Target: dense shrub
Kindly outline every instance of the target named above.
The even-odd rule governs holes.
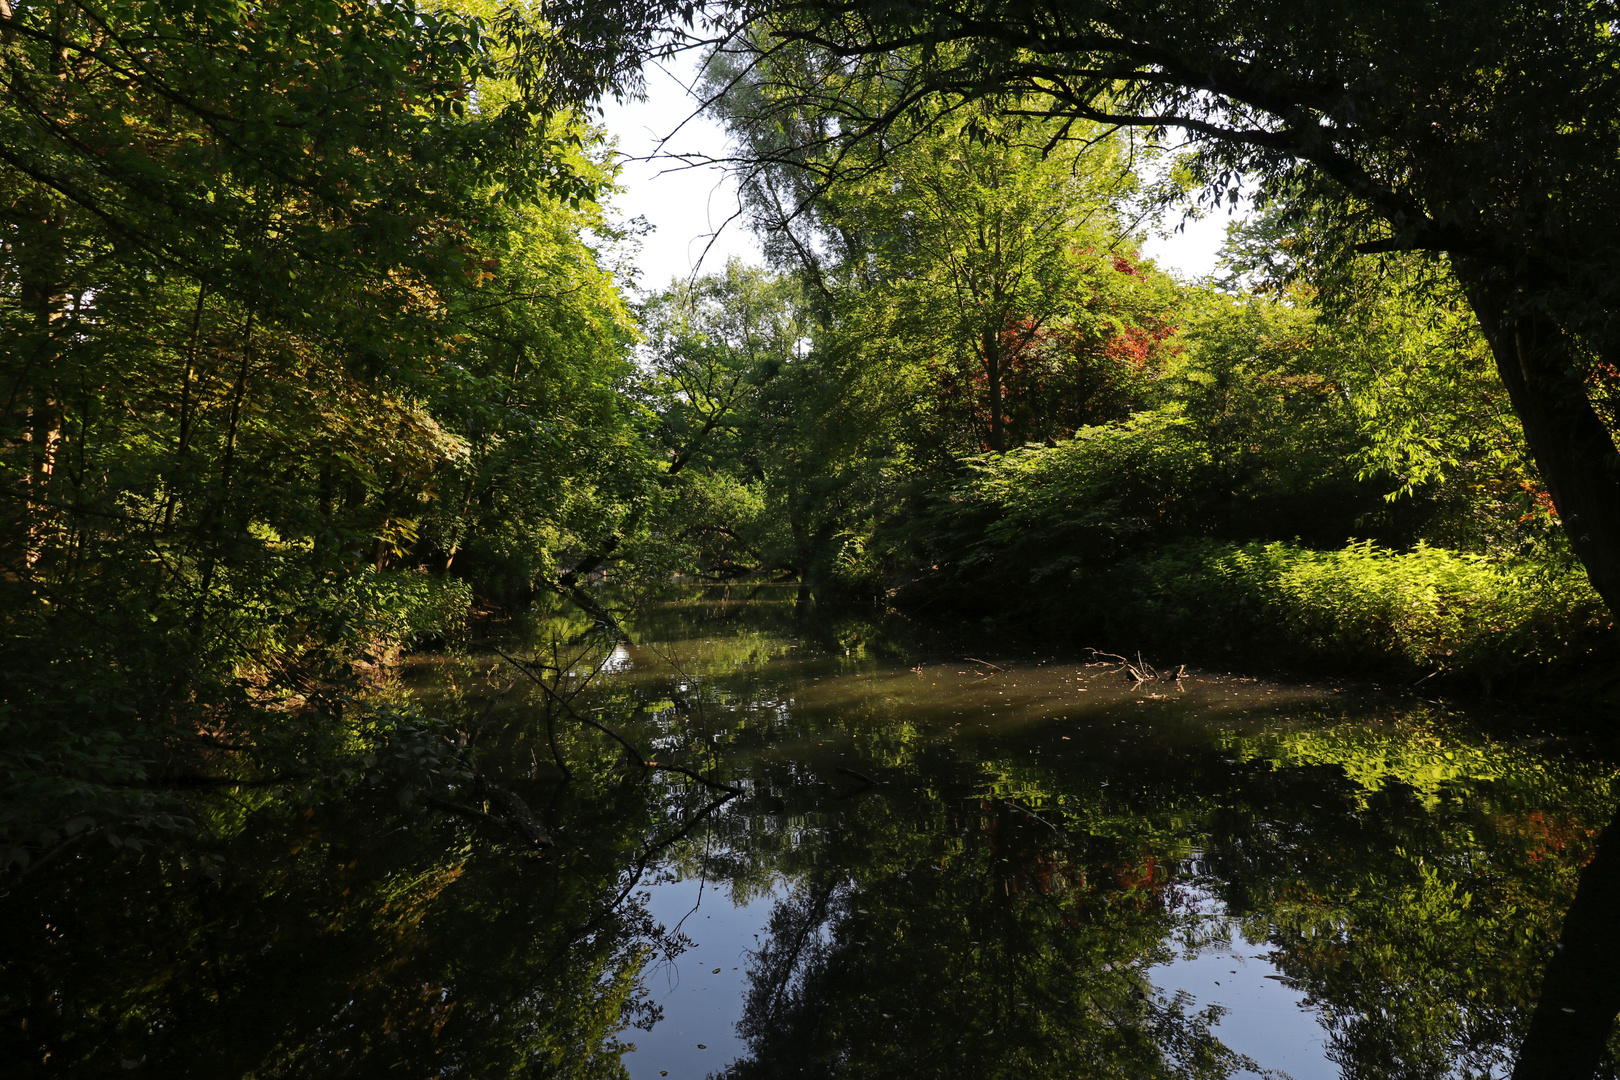
[[[1401,553],[1363,542],[1327,552],[1279,542],[1236,544],[1187,539],[1121,560],[1104,569],[1073,573],[1062,601],[1076,619],[1094,622],[1112,632],[1175,647],[1211,650],[1234,644],[1271,648],[1289,656],[1327,660],[1339,667],[1456,674],[1485,682],[1527,674],[1556,663],[1575,664],[1601,646],[1613,622],[1580,569],[1538,562],[1495,560],[1423,546]]]
[[[471,585],[458,578],[415,572],[385,572],[367,574],[353,581],[354,598],[380,644],[384,647],[458,643],[465,637],[469,613],[474,599]]]
[[[1069,440],[965,459],[957,482],[935,488],[909,529],[914,562],[943,569],[966,589],[1013,590],[1077,568],[1104,564],[1142,546],[1188,536],[1212,536],[1234,541],[1299,535],[1322,547],[1342,541],[1364,516],[1384,506],[1380,485],[1360,479],[1348,461],[1357,444],[1336,402],[1318,381],[1282,381],[1267,394],[1256,391],[1240,403],[1235,392],[1216,393],[1199,382],[1181,400],[1137,413],[1121,422],[1084,428]],[[1220,409],[1203,399],[1220,396]]]

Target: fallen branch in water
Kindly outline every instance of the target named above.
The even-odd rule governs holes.
[[[613,615],[586,591],[583,580],[609,561],[619,543],[619,537],[610,537],[600,552],[586,557],[577,565],[554,580],[543,580],[548,587],[559,595],[566,597],[587,614],[599,628],[606,631],[618,640],[628,642],[630,638]]]
[[[528,668],[523,662],[496,647],[495,652],[504,658],[539,687],[551,703],[561,707],[565,712],[579,722],[600,731],[619,743],[638,764],[645,768],[679,773],[711,788],[737,795],[744,793],[742,788],[711,779],[683,766],[649,758],[625,738],[606,725],[583,714],[574,709],[570,698],[562,696],[547,682]]]
[[[1059,833],[1063,831],[1056,825],[1010,798],[1001,800],[1008,806],[1026,815],[1036,821]]]
[[[1156,680],[1172,682],[1179,682],[1186,674],[1185,664],[1180,664],[1175,671],[1161,673],[1146,664],[1139,652],[1135,662],[1126,657],[1101,651],[1094,648],[1087,648],[1093,658],[1100,657],[1117,664],[1116,672],[1127,676],[1133,680],[1133,688],[1146,682]],[[1101,666],[1094,664],[1090,666]]]
[[[486,798],[504,811],[504,818],[514,829],[527,838],[536,846],[553,846],[553,841],[527,804],[515,792],[494,783],[481,775],[475,778]]]
[[[883,786],[882,783],[856,770],[843,766],[834,766],[835,771],[849,776],[861,782],[868,788]]]
[[[492,814],[472,806],[430,794],[422,796],[424,802],[448,813],[489,824],[518,834],[528,845],[537,849],[553,847],[554,842],[547,831],[540,825],[527,805],[515,794],[480,777],[478,781],[489,801],[500,806],[506,813],[502,815]]]
[[[562,755],[556,736],[556,701],[570,702],[579,696],[596,676],[600,674],[612,656],[612,652],[605,653],[597,662],[592,671],[581,680],[572,692],[564,696],[556,692],[556,688],[527,668],[525,664],[496,647],[495,652],[510,662],[524,676],[551,690],[545,705],[545,719],[548,745],[554,762],[562,774],[564,781],[572,781],[574,775]],[[556,672],[557,685],[561,684],[564,673],[570,671],[589,653],[589,649],[583,650],[564,663],[561,658],[557,639],[554,635],[551,644],[552,662],[549,668],[543,661],[538,663],[541,672]]]

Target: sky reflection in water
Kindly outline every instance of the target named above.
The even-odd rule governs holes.
[[[1078,655],[1006,656],[990,647],[902,646],[856,627],[791,625],[780,608],[759,601],[716,604],[706,616],[747,631],[721,635],[686,607],[642,620],[642,644],[618,678],[680,701],[645,732],[650,742],[717,745],[717,775],[746,778],[749,794],[717,821],[705,852],[682,851],[650,894],[653,912],[668,922],[691,909],[697,875],[705,875],[705,902],[684,925],[698,945],[659,969],[651,988],[667,1015],[625,1060],[633,1077],[731,1075],[925,1075],[1000,1061],[1058,1075],[1100,1053],[1162,1075],[1247,1075],[1256,1066],[1301,1079],[1504,1071],[1580,852],[1602,820],[1605,769],[1489,738],[1444,706],[1208,673],[1137,686]],[[1008,905],[1045,914],[1002,921],[1012,982],[944,993],[983,942],[944,930]],[[951,901],[917,899],[917,868],[952,879]],[[930,933],[929,947],[963,961],[920,971],[906,963]],[[771,919],[819,896],[832,898],[812,919]],[[817,942],[797,958],[782,955],[789,931]],[[759,990],[773,981],[782,987],[772,1003]]]
[[[156,857],[70,862],[32,891],[0,898],[0,920],[15,930],[0,986],[0,1052],[49,1046],[55,1062],[41,1076],[492,1076],[773,1077],[1223,1077],[1277,1069],[1301,1080],[1504,1075],[1580,867],[1611,810],[1610,766],[1513,725],[1498,727],[1434,703],[1209,673],[1136,686],[1077,651],[1015,649],[979,627],[967,644],[893,625],[797,613],[790,589],[732,587],[652,605],[628,623],[634,640],[574,704],[665,763],[741,784],[728,802],[677,772],[643,773],[616,744],[560,712],[552,720],[571,783],[551,764],[543,697],[488,654],[420,660],[407,694],[477,740],[479,768],[523,796],[559,840],[555,852],[525,852],[477,822],[405,808],[386,784],[314,806],[244,798],[217,812],[225,874],[208,882]],[[577,621],[502,644],[532,658],[581,628]]]

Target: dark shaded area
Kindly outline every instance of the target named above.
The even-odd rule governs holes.
[[[1620,869],[1620,818],[1619,814],[1603,829],[1593,858],[1581,872],[1579,887],[1566,915],[1561,936],[1548,965],[1539,1000],[1513,1072],[1514,1080],[1591,1076],[1602,1066],[1613,1034],[1616,1014],[1620,1014]]]
[[[617,1033],[626,1022],[655,1017],[635,986],[635,973],[659,935],[637,902],[617,903],[626,819],[600,818],[582,838],[591,846],[545,861],[441,821],[413,822],[378,806],[256,813],[245,832],[223,848],[224,870],[216,882],[157,857],[79,867],[0,905],[9,938],[0,981],[0,1051],[15,1075],[79,1077],[132,1075],[184,1077],[470,1075],[619,1076]]]
[[[436,660],[413,684],[424,707],[484,717],[480,768],[531,807],[558,844],[540,853],[475,820],[402,808],[385,788],[309,805],[236,804],[216,881],[165,856],[70,853],[0,901],[9,936],[0,981],[1,1052],[37,1076],[620,1076],[625,1024],[657,1018],[639,980],[647,962],[687,944],[648,918],[644,889],[677,875],[741,897],[778,896],[750,963],[739,1029],[749,1053],[722,1068],[726,1078],[979,1076],[1226,1077],[1269,1062],[1228,1046],[1220,1001],[1177,994],[1170,961],[1238,947],[1265,961],[1319,1019],[1327,1054],[1347,1080],[1502,1074],[1547,1019],[1582,1021],[1601,1076],[1612,1076],[1606,1022],[1550,1009],[1605,993],[1608,862],[1581,874],[1613,809],[1608,767],[1553,740],[1506,744],[1444,706],[1205,674],[1139,685],[1061,654],[949,650],[941,640],[797,607],[794,587],[735,586],[647,608],[631,624],[635,640],[579,704],[664,761],[744,784],[746,795],[712,808],[709,791],[678,773],[649,774],[587,725],[557,725],[572,783],[549,769],[542,697],[513,690],[491,710],[487,690],[508,684],[483,661]],[[1565,938],[1541,1011],[1532,1016],[1561,925]]]

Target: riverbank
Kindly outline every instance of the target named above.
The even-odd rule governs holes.
[[[912,582],[895,596],[901,607],[935,619],[948,609],[1025,624],[1114,651],[1146,651],[1191,661],[1253,661],[1356,676],[1383,676],[1471,695],[1532,693],[1607,699],[1616,692],[1616,643],[1612,618],[1579,569],[1529,561],[1494,560],[1423,545],[1399,552],[1361,541],[1336,550],[1317,550],[1297,544],[1189,539],[1158,545],[1101,566],[1074,568],[1030,578],[1024,588],[964,589],[937,576]]]

